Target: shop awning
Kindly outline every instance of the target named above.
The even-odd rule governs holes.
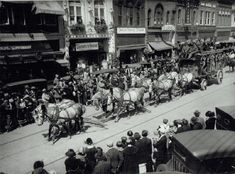
[[[35,1],[32,3],[34,3],[32,7],[32,10],[35,10],[35,14],[49,14],[64,15],[65,13],[64,8],[63,10],[62,4],[61,6],[58,2],[54,1]]]
[[[146,46],[143,44],[139,44],[135,45],[132,45],[118,46],[118,48],[120,51],[129,50],[133,50],[144,49]]]
[[[161,41],[157,42],[149,42],[150,47],[155,50],[158,51],[168,50],[173,48],[173,45],[172,47],[170,43],[166,44],[165,42]]]

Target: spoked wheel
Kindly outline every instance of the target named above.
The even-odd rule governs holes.
[[[217,72],[216,81],[217,79],[217,84],[221,84],[223,79],[223,72],[221,70]]]
[[[201,90],[206,90],[207,88],[207,80],[206,79],[202,79],[201,83],[200,84]]]

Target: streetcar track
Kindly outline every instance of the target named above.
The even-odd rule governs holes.
[[[149,119],[143,121],[137,124],[127,128],[123,130],[111,135],[100,140],[93,144],[98,144],[107,140],[109,140],[108,139],[121,134],[129,130],[140,126],[162,116],[173,111],[181,108],[182,107],[192,103],[200,99],[208,96],[218,91],[218,90],[226,88],[233,85],[233,83],[229,83],[229,84],[214,90],[205,95],[201,96],[198,97],[184,103],[176,106],[171,109],[164,112],[156,116]],[[67,157],[64,155],[60,157],[59,158],[52,161],[44,165],[46,166],[50,166],[50,165],[55,163]],[[25,173],[27,174],[31,171],[27,172]]]
[[[27,138],[38,134],[41,133],[48,131],[48,129],[45,129],[41,130],[31,134],[28,134],[28,135],[17,138],[3,143],[0,143],[0,147],[14,142],[19,141],[23,139],[26,139]],[[94,115],[92,114],[88,115],[85,117],[90,117]],[[100,112],[95,115],[100,114],[103,112]]]

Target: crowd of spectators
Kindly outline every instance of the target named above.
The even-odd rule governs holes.
[[[212,111],[207,111],[204,118],[198,110],[196,110],[190,120],[182,119],[174,120],[171,124],[167,119],[163,119],[163,121],[156,130],[153,130],[153,134],[150,135],[148,131],[144,129],[141,133],[139,132],[134,132],[130,129],[125,136],[121,136],[119,140],[115,142],[109,141],[106,144],[107,147],[97,147],[91,138],[87,138],[83,146],[79,148],[77,154],[73,149],[69,149],[65,154],[66,158],[64,162],[66,174],[135,174],[139,173],[141,168],[149,172],[157,171],[160,164],[165,164],[171,159],[172,153],[173,147],[172,149],[171,139],[173,135],[180,133],[193,130],[206,129],[215,129],[216,122],[215,113]],[[40,166],[40,171],[44,168]]]

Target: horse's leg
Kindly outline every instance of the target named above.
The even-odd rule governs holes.
[[[72,124],[72,120],[69,120],[68,125],[68,133],[70,137],[71,140],[72,134],[72,128],[71,130]]]
[[[115,117],[115,122],[118,122],[120,118],[121,108],[121,102],[118,102],[118,106],[116,118]]]
[[[48,137],[48,141],[52,140],[51,139],[51,131],[52,127],[53,127],[51,123],[49,125]]]

